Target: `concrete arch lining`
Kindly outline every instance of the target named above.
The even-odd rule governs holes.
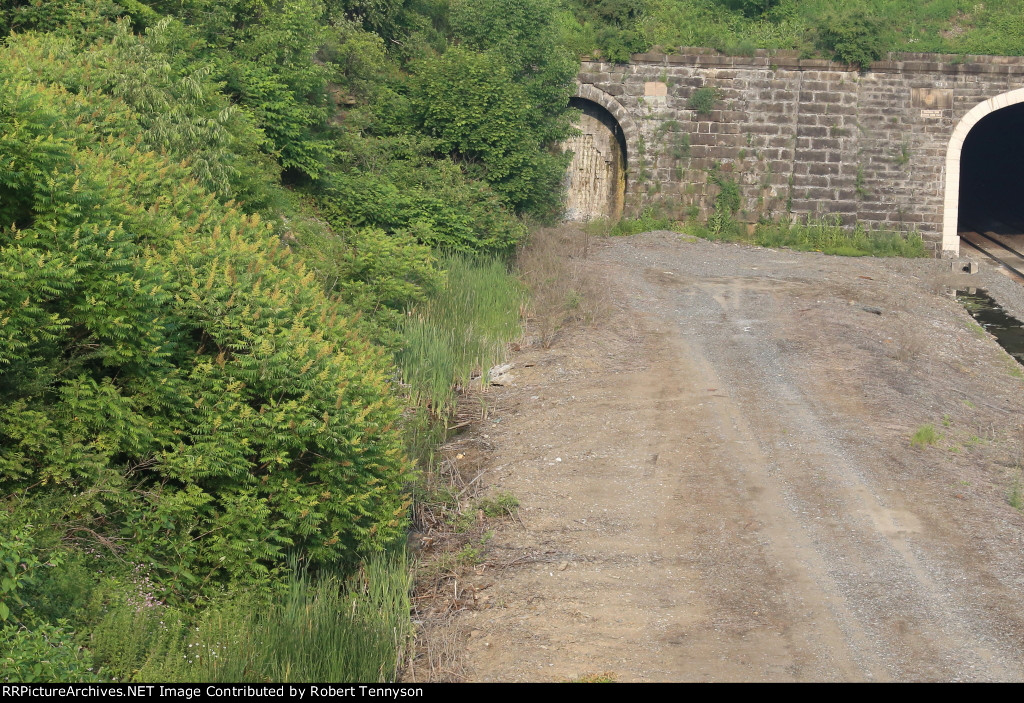
[[[958,256],[960,243],[958,233],[960,189],[960,168],[963,145],[972,129],[986,116],[1000,109],[1019,103],[1024,103],[1024,88],[1019,88],[993,97],[980,103],[966,113],[955,128],[949,142],[945,164],[945,191],[943,212],[942,251],[944,255]]]
[[[626,109],[612,96],[592,85],[586,84],[578,84],[575,97],[593,102],[606,109],[618,123],[622,130],[626,142],[627,172],[635,172],[637,149],[636,141],[639,134],[638,128]]]

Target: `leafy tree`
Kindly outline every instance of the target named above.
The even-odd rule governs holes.
[[[322,0],[149,0],[149,5],[159,12],[178,18],[188,27],[192,46],[184,53],[193,70],[207,69],[215,82],[222,83],[228,92],[268,136],[266,150],[277,158],[287,177],[293,181],[316,180],[332,157],[333,149],[328,120],[330,112],[326,89],[330,68],[312,59],[327,40],[330,23]]]
[[[566,164],[565,157],[545,151],[545,135],[534,128],[533,104],[525,87],[515,81],[508,66],[491,52],[478,53],[456,45],[443,55],[419,65],[413,80],[412,104],[418,123],[426,134],[437,139],[439,149],[462,160],[471,176],[483,178],[517,210],[542,213],[554,209],[558,201],[558,185]]]
[[[578,14],[596,25],[595,37],[594,41],[604,57],[610,61],[624,63],[629,61],[632,54],[646,50],[649,43],[640,28],[640,22],[650,11],[648,0],[576,0],[575,6]]]
[[[94,34],[101,31],[105,22],[129,14],[140,29],[158,20],[161,16],[140,0],[7,0],[0,8],[0,37],[12,32],[40,31],[45,32],[61,30],[66,32]]]
[[[327,0],[330,14],[336,17],[342,15],[360,21],[366,30],[388,39],[393,38],[401,31],[400,24],[400,15],[406,2],[402,0]]]
[[[452,5],[450,23],[453,35],[462,46],[491,54],[495,62],[504,63],[512,80],[524,89],[528,97],[533,131],[541,143],[560,141],[568,135],[569,117],[566,107],[580,62],[560,43],[554,19],[558,6],[554,0],[460,0]]]

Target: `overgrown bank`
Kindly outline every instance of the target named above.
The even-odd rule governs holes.
[[[643,52],[655,47],[669,53],[681,47],[711,47],[732,55],[752,55],[755,49],[799,50],[804,56],[822,56],[862,65],[879,58],[887,51],[935,52],[953,54],[1024,55],[1024,24],[1021,0],[997,0],[980,4],[969,0],[851,0],[840,5],[824,0],[630,0],[619,2],[596,0],[572,0],[574,17],[565,27],[572,44],[581,53],[595,53],[616,62],[627,61],[631,53]]]
[[[556,210],[563,156],[548,149],[570,128],[566,100],[576,63],[552,33],[545,2],[460,4],[215,0],[90,3],[34,0],[5,5],[0,16],[0,304],[0,530],[5,577],[0,592],[0,680],[394,680],[409,638],[408,569],[401,555],[416,483],[415,466],[445,429],[451,383],[488,364],[517,326],[520,290],[504,263],[527,231],[521,217],[547,217]],[[437,104],[471,95],[438,112]]]

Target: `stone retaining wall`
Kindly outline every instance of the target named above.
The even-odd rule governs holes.
[[[943,234],[943,216],[948,214],[947,180],[959,182],[959,146],[953,130],[973,108],[977,117],[1000,106],[998,96],[1024,87],[1024,57],[944,56],[929,54],[894,54],[862,73],[845,65],[817,59],[799,59],[794,52],[758,52],[752,57],[727,57],[697,49],[672,55],[639,54],[626,66],[586,60],[579,75],[578,96],[605,106],[621,125],[626,138],[628,170],[626,211],[633,214],[656,202],[676,217],[708,216],[720,187],[713,181],[731,178],[741,187],[742,203],[738,219],[755,223],[758,219],[832,214],[876,228],[920,231],[934,251],[952,254],[958,243]],[[704,115],[692,108],[691,97],[702,88],[716,91],[712,109]]]

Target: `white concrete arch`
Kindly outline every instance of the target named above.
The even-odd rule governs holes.
[[[968,135],[978,122],[991,113],[1008,106],[1024,102],[1024,88],[1019,88],[993,97],[977,105],[965,114],[955,128],[948,145],[945,166],[945,187],[942,238],[942,253],[947,256],[958,256],[960,243],[958,233],[959,204],[960,194],[960,165],[963,145]]]

